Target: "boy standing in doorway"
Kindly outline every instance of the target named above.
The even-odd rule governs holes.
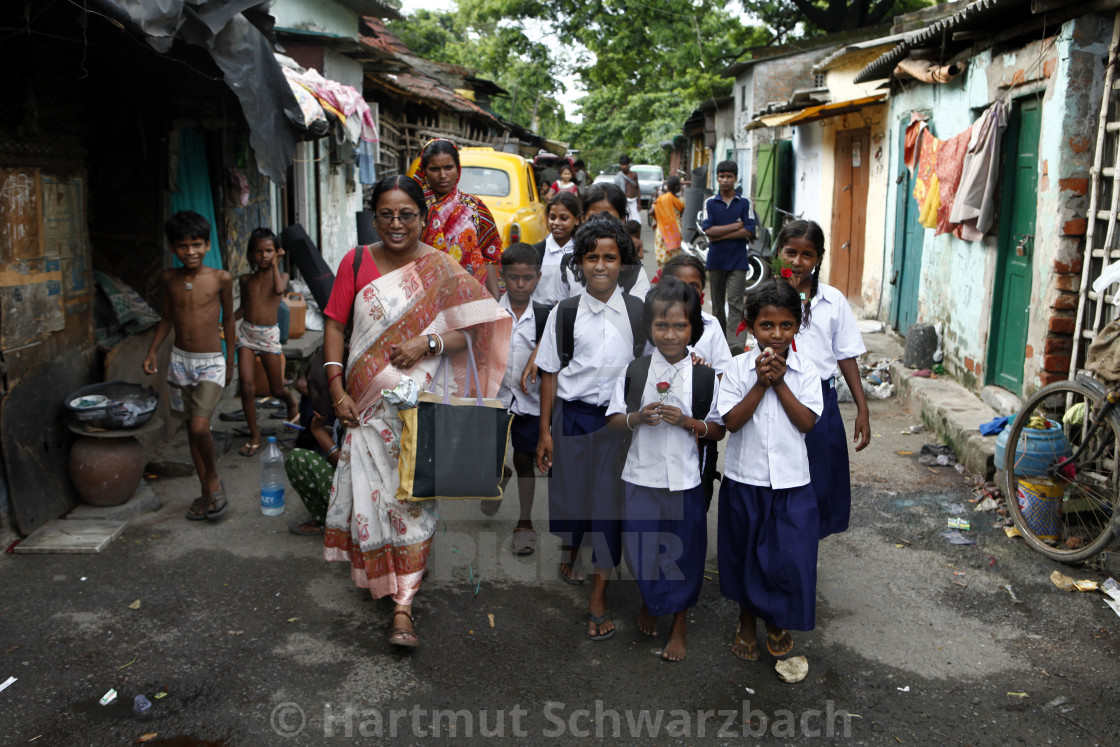
[[[744,300],[746,271],[749,266],[748,242],[754,239],[756,227],[749,200],[736,192],[738,169],[735,161],[725,160],[717,165],[718,195],[708,199],[706,205],[706,216],[701,226],[710,241],[707,263],[709,280],[712,296],[712,312],[719,322],[730,344],[736,345],[736,331],[741,319]]]

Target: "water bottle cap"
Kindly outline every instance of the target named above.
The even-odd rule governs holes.
[[[268,436],[268,443],[276,443],[276,437],[274,436]]]

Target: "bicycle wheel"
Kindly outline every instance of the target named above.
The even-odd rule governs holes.
[[[1107,393],[1096,381],[1080,378],[1048,385],[1031,396],[1011,423],[1004,461],[1007,503],[1016,527],[1028,545],[1050,558],[1064,562],[1079,562],[1099,552],[1109,543],[1115,530],[1114,509],[1120,490],[1120,412],[1114,411],[1099,417]]]
[[[769,273],[769,269],[764,261],[759,257],[755,255],[751,255],[749,259],[749,266],[746,272],[745,280],[744,291],[750,291],[766,279]]]

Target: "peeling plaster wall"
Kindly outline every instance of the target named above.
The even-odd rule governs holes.
[[[984,51],[971,59],[965,74],[944,86],[902,81],[903,90],[891,96],[885,145],[891,151],[887,175],[897,174],[902,167],[902,154],[895,151],[912,110],[926,113],[934,136],[946,140],[970,126],[990,104],[1012,90],[1011,101],[1024,96],[1042,97],[1042,117],[1039,150],[1038,210],[1036,219],[1030,319],[1024,356],[1024,394],[1065,374],[1051,370],[1062,366],[1061,353],[1072,331],[1073,313],[1068,310],[1068,291],[1077,289],[1087,204],[1087,179],[1091,162],[1103,78],[1100,61],[1106,59],[1112,19],[1090,14],[1062,25],[1055,35],[1012,50]],[[925,229],[919,293],[918,321],[944,324],[945,366],[953,376],[977,390],[986,384],[999,226],[980,242],[964,242],[947,233],[936,237],[933,229]],[[887,178],[883,235],[893,244],[897,184]],[[878,318],[888,320],[892,298],[899,285],[887,285]],[[893,247],[888,246],[886,276],[894,272]]]
[[[320,159],[318,166],[320,205],[320,221],[321,251],[327,263],[332,269],[336,269],[344,254],[357,244],[357,225],[355,217],[356,212],[362,209],[362,191],[353,157],[356,148],[343,147],[342,163],[334,164],[327,149],[341,147],[331,139],[320,139],[318,147]],[[360,91],[363,72],[361,63],[329,49],[324,49],[324,76],[355,88]]]
[[[813,126],[794,127],[793,140],[794,165],[793,184],[793,212],[807,218],[820,221],[822,200],[821,188],[823,152],[821,128]]]

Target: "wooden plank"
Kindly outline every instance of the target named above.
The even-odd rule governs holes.
[[[14,549],[14,553],[27,554],[90,554],[99,553],[121,534],[128,522],[97,520],[69,519],[55,519],[42,526],[18,544]]]

